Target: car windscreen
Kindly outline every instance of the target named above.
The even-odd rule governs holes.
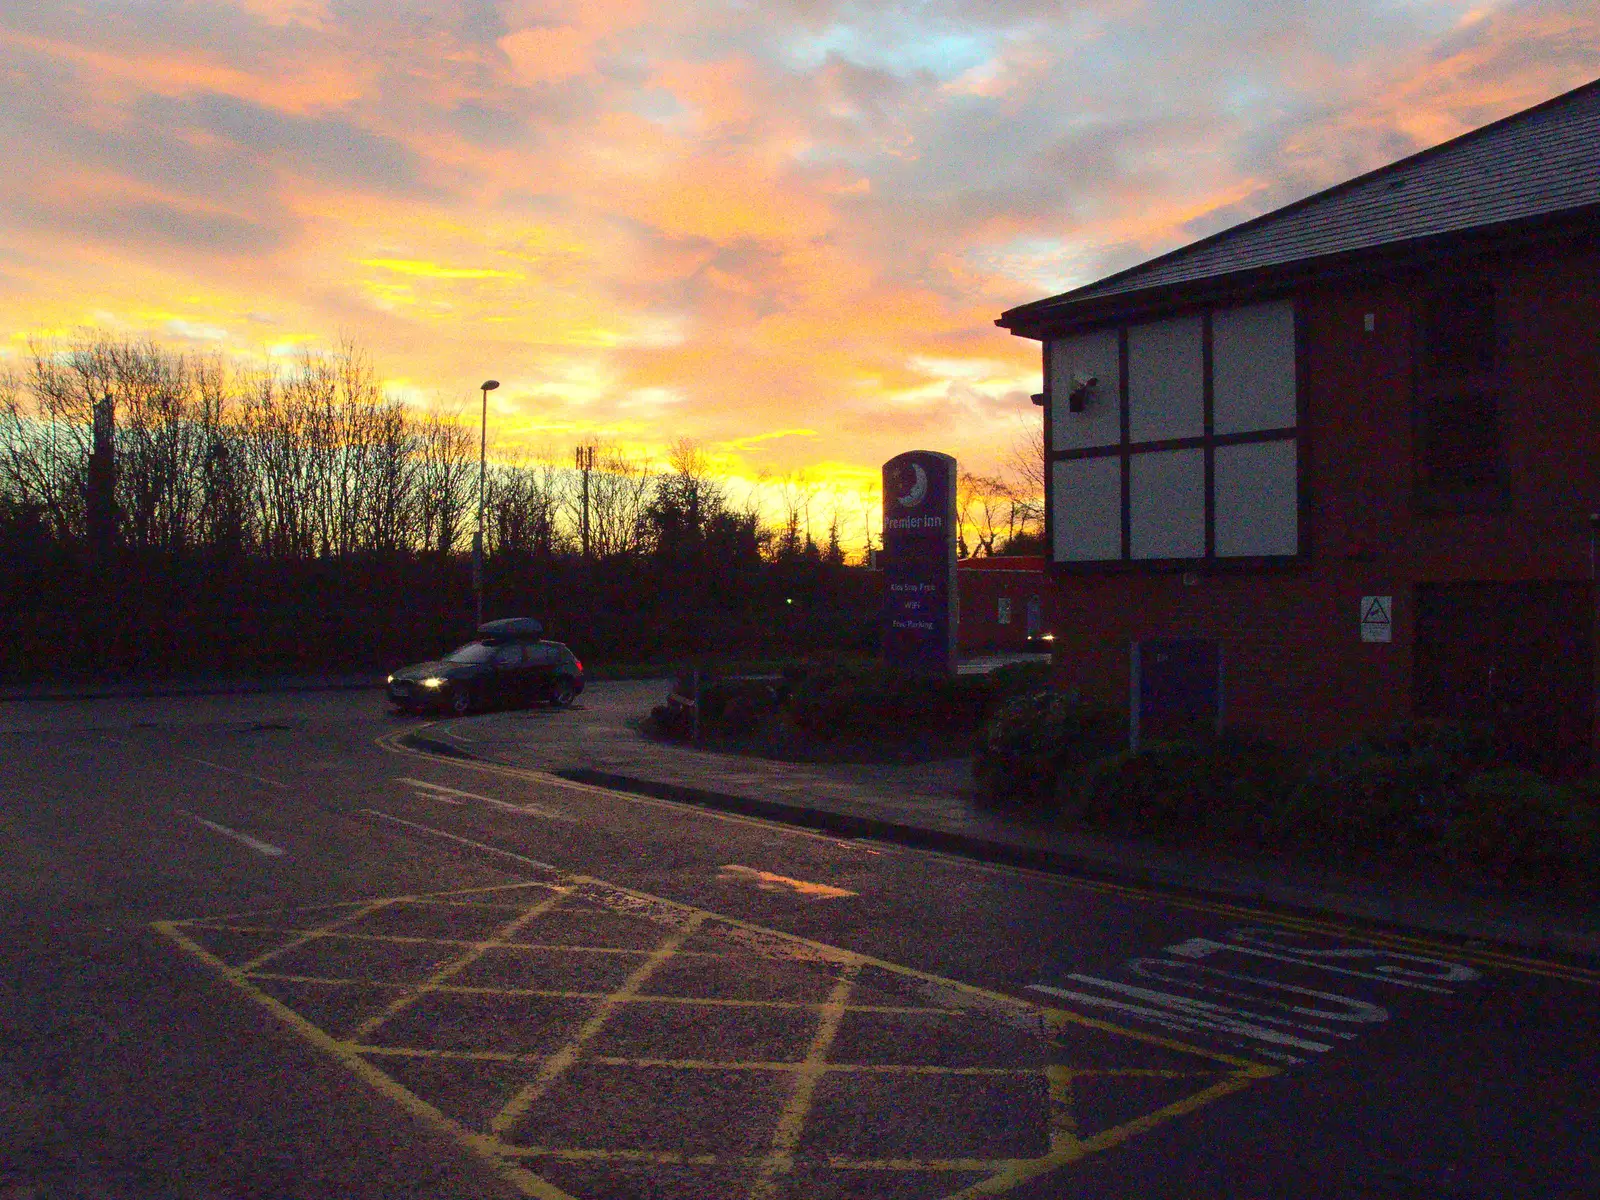
[[[444,656],[444,661],[467,664],[486,663],[490,661],[493,655],[493,647],[483,642],[473,642],[462,646]]]

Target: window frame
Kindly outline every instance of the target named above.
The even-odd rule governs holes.
[[[1410,337],[1412,400],[1411,423],[1411,495],[1413,511],[1419,515],[1434,515],[1506,512],[1510,507],[1510,485],[1505,438],[1506,357],[1507,343],[1502,290],[1495,286],[1493,273],[1487,267],[1432,281],[1411,309]],[[1431,477],[1424,453],[1441,404],[1466,397],[1487,397],[1493,421],[1493,458],[1488,481],[1457,487],[1439,486]],[[1491,294],[1491,369],[1438,379],[1429,377],[1427,333],[1429,308],[1441,298],[1476,286],[1486,286]]]
[[[1050,334],[1042,339],[1042,357],[1046,392],[1043,406],[1047,469],[1045,538],[1049,569],[1062,574],[1093,574],[1254,571],[1296,566],[1312,556],[1310,487],[1311,455],[1307,385],[1308,335],[1304,306],[1294,293],[1278,292],[1140,315],[1138,319],[1106,321]],[[1256,306],[1289,303],[1294,323],[1294,425],[1226,434],[1216,434],[1213,377],[1213,313]],[[1290,440],[1296,445],[1296,551],[1282,555],[1216,555],[1215,450],[1220,446]],[[1200,436],[1133,442],[1130,436],[1128,330],[1138,325],[1195,315],[1201,316],[1203,425]],[[1204,539],[1202,556],[1174,558],[1138,558],[1132,557],[1130,495],[1131,458],[1136,454],[1198,448],[1204,451]],[[1054,428],[1055,399],[1048,386],[1054,376],[1051,358],[1054,342],[1105,330],[1116,330],[1118,345],[1118,378],[1119,441],[1114,445],[1056,450]],[[1119,558],[1059,562],[1055,557],[1055,463],[1098,457],[1115,457],[1119,460],[1121,525]]]

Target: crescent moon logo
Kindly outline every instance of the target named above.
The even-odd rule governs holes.
[[[921,504],[926,497],[928,489],[928,478],[925,470],[919,463],[912,463],[911,468],[914,473],[914,481],[909,491],[898,499],[899,504],[906,508],[912,508]]]

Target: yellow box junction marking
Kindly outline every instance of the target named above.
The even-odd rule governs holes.
[[[997,1195],[1278,1073],[1275,1068],[940,977],[580,875],[552,871],[550,880],[278,912],[157,922],[154,928],[384,1095],[488,1162],[517,1193],[540,1200],[576,1200],[571,1181],[551,1182],[551,1171],[677,1169],[737,1170],[748,1200],[798,1200],[807,1170],[850,1172],[868,1193],[876,1172],[918,1172],[949,1182],[934,1189],[951,1200]],[[962,1153],[962,1129],[938,1130],[939,1156],[888,1149],[880,1156],[807,1146],[827,1082],[848,1079],[888,1089],[922,1086],[1038,1085],[1039,1128],[1027,1134],[1042,1154]],[[736,1104],[741,1114],[774,1103],[763,1119],[765,1149],[749,1143],[714,1149],[661,1145],[659,1123],[651,1124],[651,1145],[596,1145],[560,1136],[559,1118],[583,1107],[597,1130],[618,1117],[615,1095],[603,1107],[581,1089],[580,1072],[599,1069],[639,1075],[701,1073],[708,1079],[772,1081]],[[746,1057],[609,1052],[601,1043],[622,1019],[676,1011],[715,1023],[719,1013],[773,1013],[773,1019],[811,1021],[811,1033],[791,1058],[764,1044]],[[984,1041],[1007,1038],[1001,1063],[832,1061],[846,1020],[936,1020],[938,1046],[967,1030]],[[547,1001],[572,1014],[555,1043],[530,1049],[480,1044],[428,1044],[437,1030],[418,1009],[430,1005],[537,1004]],[[700,964],[754,978],[781,968],[805,975],[807,994],[769,996],[652,992],[649,985],[667,970]],[[1180,1096],[1097,1129],[1080,1130],[1074,1086],[1084,1081],[1170,1084]],[[417,1069],[502,1072],[497,1108],[464,1117],[451,1084],[406,1075]],[[621,980],[602,987],[533,979],[473,981],[473,971],[509,964],[535,975],[553,960],[608,969]],[[468,1038],[481,1028],[522,1033],[526,1025],[493,1023],[475,1009],[447,1029]],[[327,996],[364,998],[341,1016],[319,1016],[318,1001]],[[1177,1068],[1150,1069],[1115,1061],[1143,1053],[1177,1058]],[[1060,1061],[1091,1038],[1097,1066]],[[564,1088],[582,1098],[563,1109],[551,1096]],[[633,933],[629,936],[605,937],[606,921]],[[450,925],[476,922],[477,936]],[[898,1003],[886,987],[911,996]]]

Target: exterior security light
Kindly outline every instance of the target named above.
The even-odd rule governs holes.
[[[1068,397],[1068,407],[1070,412],[1081,412],[1085,409],[1088,397],[1096,388],[1099,382],[1096,376],[1081,377],[1075,375],[1072,380],[1071,386]]]

